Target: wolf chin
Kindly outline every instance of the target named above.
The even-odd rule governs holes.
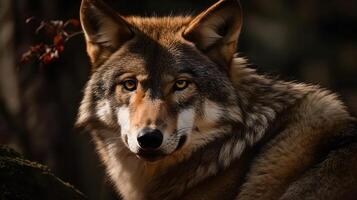
[[[236,54],[236,46],[242,25],[242,13],[240,3],[235,0],[221,0],[197,16],[141,17],[122,17],[99,0],[83,0],[80,12],[81,23],[84,30],[88,53],[92,66],[91,76],[86,86],[79,110],[77,125],[87,127],[93,137],[97,151],[106,168],[107,173],[121,197],[126,200],[156,199],[203,199],[207,200],[226,199],[252,200],[295,199],[355,199],[357,194],[357,149],[355,121],[335,94],[316,86],[273,79],[257,73],[248,67],[247,61]]]

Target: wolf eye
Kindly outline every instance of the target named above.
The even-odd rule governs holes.
[[[189,82],[185,80],[177,80],[174,85],[174,90],[180,91],[178,90],[183,90],[189,86]]]
[[[128,79],[130,80],[126,80],[122,82],[123,87],[127,90],[129,91],[133,91],[136,90],[137,86],[137,81],[132,79]]]

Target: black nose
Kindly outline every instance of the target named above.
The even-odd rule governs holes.
[[[137,138],[137,140],[141,148],[145,150],[149,150],[156,149],[161,146],[163,140],[163,136],[160,130],[156,129],[143,129],[139,134]]]

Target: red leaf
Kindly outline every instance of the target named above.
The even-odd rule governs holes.
[[[58,51],[60,53],[64,51],[64,46],[63,45],[60,45],[56,46],[56,48]]]
[[[58,46],[63,44],[63,36],[59,34],[58,34],[53,38],[53,42],[55,46]]]
[[[46,53],[41,56],[41,60],[44,64],[48,64],[52,62],[53,61],[53,57],[52,57],[50,52],[49,52],[47,53]]]
[[[80,24],[79,20],[75,19],[71,19],[67,21],[66,21],[65,26],[66,28],[69,24],[70,25],[74,27],[78,27]]]

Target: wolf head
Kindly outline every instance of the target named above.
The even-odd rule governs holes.
[[[230,131],[231,124],[240,121],[241,116],[235,91],[229,77],[229,66],[236,50],[236,46],[242,23],[241,7],[237,0],[222,0],[197,16],[193,17],[166,17],[160,18],[122,17],[99,0],[83,0],[80,14],[82,27],[84,31],[87,45],[87,51],[92,64],[92,73],[85,90],[83,100],[80,107],[77,124],[91,127],[96,130],[94,135],[97,143],[101,145],[102,150],[112,144],[122,146],[133,154],[144,160],[153,161],[172,156],[181,152],[193,151]]]

